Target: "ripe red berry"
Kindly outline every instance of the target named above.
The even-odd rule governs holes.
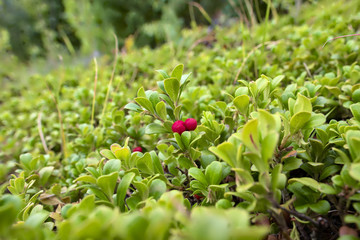
[[[188,131],[191,131],[196,129],[197,127],[197,123],[196,119],[192,118],[188,118],[185,122],[185,126]]]
[[[176,132],[181,135],[184,131],[186,131],[185,123],[183,121],[179,120],[177,121],[175,121],[172,126],[172,131],[175,132]]]
[[[142,152],[143,151],[142,147],[138,146],[140,147],[135,147],[133,150],[133,152]]]
[[[196,194],[192,195],[198,200],[201,200],[203,197]]]

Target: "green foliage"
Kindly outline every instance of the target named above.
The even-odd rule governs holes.
[[[360,10],[356,2],[335,1],[313,4],[296,20],[302,23],[315,16],[306,24],[288,26],[295,19],[287,16],[268,22],[265,43],[263,38],[264,24],[250,30],[240,23],[223,29],[215,29],[216,39],[211,48],[198,43],[189,49],[185,42],[196,43],[187,31],[182,32],[185,46],[168,44],[153,50],[146,48],[132,51],[123,56],[109,90],[108,83],[112,73],[108,55],[99,60],[98,83],[94,89],[94,69],[77,66],[59,68],[46,75],[34,75],[28,85],[6,86],[0,94],[2,101],[0,107],[0,179],[0,239],[260,239],[277,235],[281,238],[307,239],[311,236],[320,240],[340,235],[339,227],[346,226],[357,232],[360,228],[360,151],[360,128],[358,92],[360,81],[356,39],[338,39],[321,48],[328,37],[344,34],[347,28],[358,30],[360,26],[356,13]],[[195,118],[199,124],[194,131],[186,131],[181,134],[171,132],[174,121]],[[202,29],[191,34],[204,37],[208,34]],[[93,123],[91,115],[93,98],[95,98]],[[132,152],[139,145],[143,152]],[[185,65],[174,61],[175,57]],[[108,89],[109,97],[105,104]]]

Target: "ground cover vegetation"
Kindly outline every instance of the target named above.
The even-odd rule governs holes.
[[[261,239],[357,239],[360,223],[360,91],[359,40],[356,36],[327,41],[338,36],[357,33],[360,28],[360,1],[316,1],[304,5],[299,13],[267,18],[250,28],[242,22],[226,27],[216,26],[211,31],[201,26],[182,30],[180,41],[169,42],[154,49],[147,47],[136,49],[128,46],[125,53],[120,53],[114,37],[114,54],[95,59],[87,66],[76,64],[69,66],[63,64],[46,75],[34,74],[25,82],[16,83],[12,78],[5,83],[0,94],[0,239]]]

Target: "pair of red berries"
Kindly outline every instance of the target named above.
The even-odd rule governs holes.
[[[185,122],[180,120],[174,122],[174,124],[172,126],[172,131],[175,132],[176,132],[181,135],[184,131],[192,131],[196,129],[197,125],[197,121],[193,118],[189,118],[188,120],[187,118]]]

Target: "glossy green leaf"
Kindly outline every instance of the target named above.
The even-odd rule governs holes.
[[[145,131],[146,134],[157,134],[166,133],[169,131],[161,125],[156,123],[150,123],[150,124],[146,126]]]
[[[260,151],[260,148],[258,134],[258,119],[253,119],[246,123],[243,129],[242,134],[242,138],[243,142],[247,148],[248,147],[252,152],[256,152],[255,153]]]
[[[147,98],[143,97],[138,97],[134,99],[137,103],[147,110],[151,113],[153,114],[155,113],[154,110],[152,103]]]
[[[233,102],[235,106],[241,114],[246,115],[247,115],[247,111],[249,106],[249,102],[250,100],[249,96],[245,95],[241,95],[234,98]]]
[[[175,78],[180,82],[183,72],[184,66],[183,64],[180,64],[176,66],[173,70],[171,74],[171,78]]]
[[[308,98],[303,95],[299,93],[297,94],[297,98],[294,105],[294,114],[296,114],[302,112],[307,112],[311,113],[312,111],[312,106],[311,102]]]
[[[135,176],[135,173],[131,172],[125,174],[123,178],[121,180],[119,185],[118,186],[116,195],[117,203],[117,207],[118,205],[120,209],[123,213],[125,210],[125,198],[128,189]]]
[[[213,161],[210,165],[208,165],[205,171],[205,176],[207,180],[207,182],[211,185],[217,185],[221,182],[222,178],[222,174],[223,168],[221,163],[217,161]]]
[[[156,106],[156,112],[159,116],[161,119],[166,120],[167,115],[166,108],[166,104],[162,101],[161,101],[157,103]]]
[[[309,112],[298,112],[293,116],[291,117],[290,122],[290,127],[291,133],[295,133],[299,131],[300,129],[304,127],[311,117],[311,113]]]
[[[114,159],[116,158],[112,151],[111,151],[107,149],[104,149],[100,151],[100,154],[104,157],[108,159]]]
[[[180,83],[178,79],[173,77],[169,78],[164,80],[164,87],[166,91],[166,92],[172,101],[173,102],[175,103],[177,100],[179,95],[180,87]]]
[[[209,184],[207,180],[207,179],[204,174],[200,169],[193,167],[194,168],[190,168],[188,172],[190,176],[197,180],[205,186],[207,186]]]
[[[120,171],[121,165],[121,161],[117,159],[112,159],[108,161],[107,162],[104,166],[103,171],[103,173],[104,175],[109,174],[113,172],[117,172]]]
[[[118,172],[113,172],[113,173],[106,175],[100,176],[97,180],[97,184],[106,195],[107,195],[108,199],[112,199],[111,198],[114,192],[115,187],[117,182],[118,176]]]
[[[85,182],[89,183],[96,184],[96,178],[95,178],[92,176],[86,175],[82,175],[84,176],[81,176],[75,179],[74,182],[79,182],[77,181]]]

